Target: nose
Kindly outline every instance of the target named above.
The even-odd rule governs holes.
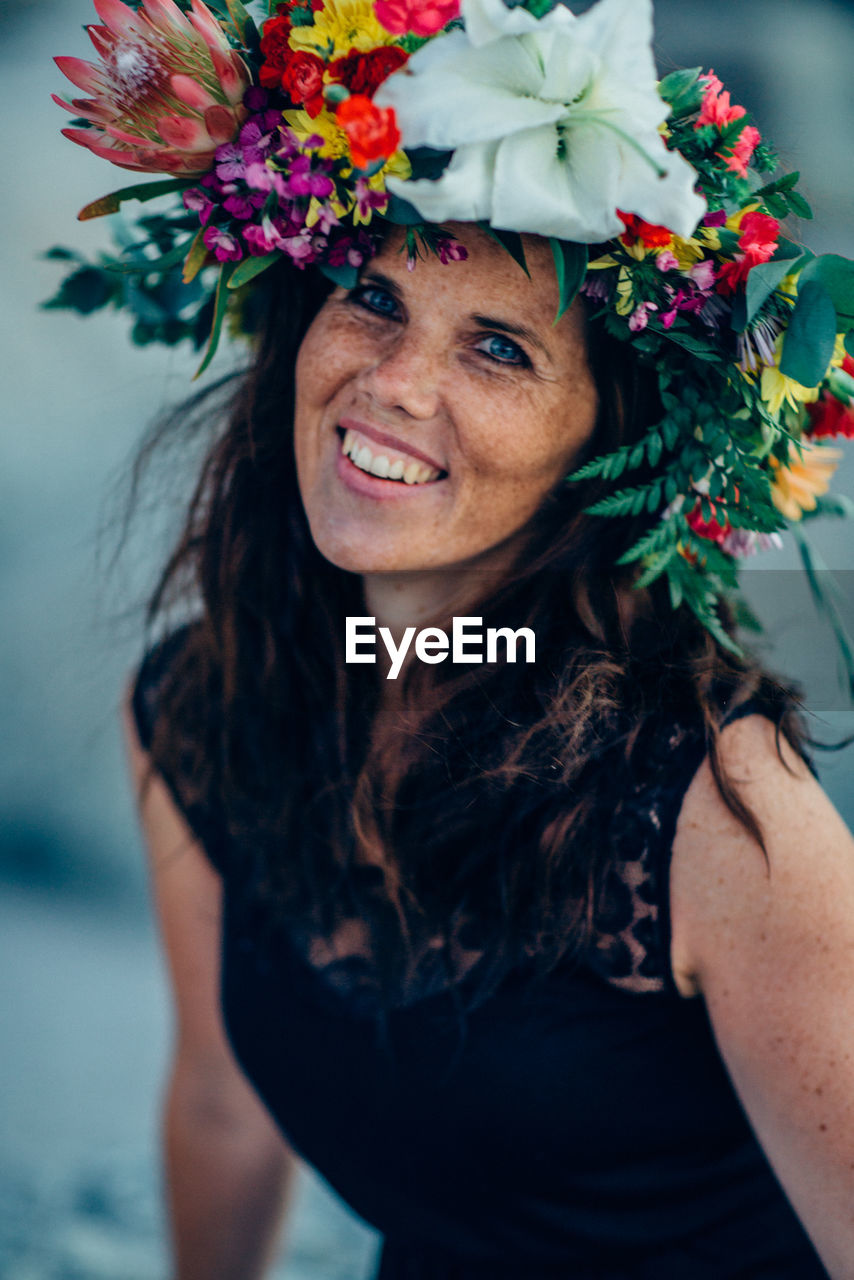
[[[409,326],[363,374],[361,380],[363,386],[379,406],[388,410],[402,411],[409,417],[416,419],[430,419],[438,415],[441,401],[442,354],[426,334],[418,334]]]

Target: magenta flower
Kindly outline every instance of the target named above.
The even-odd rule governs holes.
[[[374,0],[374,12],[381,25],[388,31],[394,34],[403,34],[409,32],[422,37],[428,37],[436,34],[449,22],[460,15],[460,0]]]
[[[205,173],[212,165],[217,147],[233,140],[248,113],[242,101],[250,83],[250,72],[229,43],[220,24],[201,0],[191,0],[193,11],[186,16],[172,0],[144,0],[137,12],[118,0],[93,0],[103,24],[87,28],[101,62],[96,64],[74,57],[58,57],[55,61],[65,76],[92,97],[66,102],[54,95],[57,104],[88,121],[92,127],[63,129],[64,136],[124,169],[192,176]]]
[[[210,225],[204,232],[203,241],[208,250],[214,253],[218,262],[239,261],[243,256],[243,250],[235,237],[220,228]]]

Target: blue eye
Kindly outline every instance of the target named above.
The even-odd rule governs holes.
[[[351,301],[369,311],[382,316],[395,317],[398,313],[398,303],[394,296],[387,290],[379,286],[367,284],[355,287],[348,296]]]
[[[531,363],[521,347],[510,339],[500,335],[492,334],[483,339],[478,348],[497,363],[527,366]]]

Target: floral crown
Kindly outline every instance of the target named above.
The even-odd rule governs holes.
[[[255,280],[283,255],[299,267],[313,264],[338,284],[351,288],[389,223],[403,226],[410,263],[428,251],[449,264],[467,254],[443,227],[450,221],[479,223],[525,267],[522,233],[539,234],[552,244],[562,313],[582,291],[593,318],[656,373],[663,413],[640,441],[589,461],[568,480],[600,479],[611,491],[588,510],[601,517],[646,517],[646,531],[622,557],[642,587],[665,576],[674,607],[687,604],[724,647],[736,649],[717,612],[743,557],[777,543],[784,527],[796,531],[815,598],[834,626],[854,695],[854,653],[833,600],[824,592],[799,526],[806,515],[854,513],[854,504],[827,492],[841,453],[823,442],[826,436],[854,436],[854,262],[806,251],[782,225],[789,216],[812,217],[794,174],[779,174],[776,156],[712,71],[680,70],[657,82],[651,48],[652,0],[601,0],[581,16],[545,0],[284,0],[254,18],[239,0],[93,0],[102,24],[88,27],[99,61],[57,57],[60,70],[89,97],[58,103],[78,117],[64,135],[120,167],[167,178],[126,187],[85,206],[81,220],[117,212],[125,201],[173,196],[171,208],[119,226],[120,250],[89,263],[65,248],[50,253],[74,264],[51,305],[87,312],[110,305],[131,311],[135,342],[191,340],[210,364],[225,321],[234,333],[252,333]]]

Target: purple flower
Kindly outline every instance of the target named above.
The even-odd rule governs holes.
[[[241,246],[235,237],[220,228],[210,225],[204,232],[203,239],[205,246],[214,253],[219,263],[242,260],[243,254]]]
[[[592,303],[605,303],[610,299],[612,286],[606,272],[601,271],[589,272],[580,290]]]
[[[640,303],[629,319],[628,323],[630,331],[634,333],[641,332],[647,327],[651,313],[658,310],[657,304],[649,302]]]
[[[244,177],[246,167],[243,152],[240,146],[235,143],[228,143],[218,148],[216,155],[217,162],[216,167],[217,176],[223,183]]]
[[[464,245],[450,237],[442,237],[437,241],[436,248],[441,264],[447,264],[451,262],[467,260],[468,252]]]
[[[232,194],[227,197],[224,202],[224,207],[226,211],[239,220],[245,221],[251,218],[257,209],[262,207],[265,201],[264,194],[252,194],[248,195]]]
[[[719,227],[725,225],[727,219],[727,215],[724,209],[709,212],[702,220],[702,225],[709,227]]]
[[[253,86],[246,90],[243,101],[245,106],[252,112],[262,111],[267,107],[268,99],[268,95],[266,91],[257,86]]]
[[[183,199],[184,207],[189,211],[198,213],[202,226],[206,226],[214,210],[214,202],[202,188],[191,188],[183,193]]]

